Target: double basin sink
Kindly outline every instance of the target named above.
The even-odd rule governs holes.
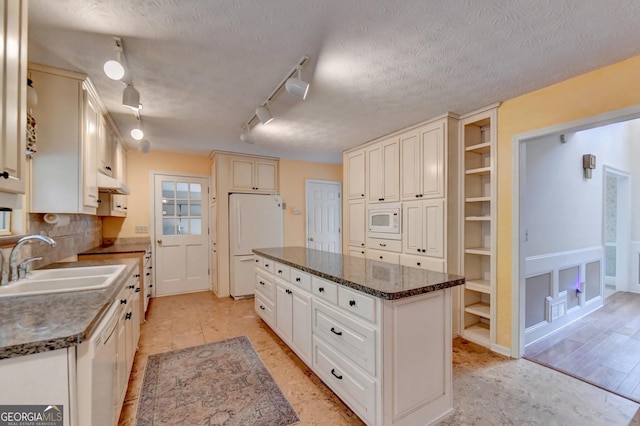
[[[104,289],[111,285],[121,272],[125,269],[126,265],[101,265],[99,266],[73,267],[69,268],[35,270],[30,272],[27,277],[2,286],[0,286],[0,297],[45,294]]]

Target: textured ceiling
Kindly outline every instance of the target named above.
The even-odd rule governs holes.
[[[121,105],[122,83],[109,80],[102,72],[103,61],[115,57],[112,36],[122,36],[131,79],[141,95],[143,127],[153,150],[205,153],[222,150],[314,160],[341,162],[341,151],[414,123],[448,112],[464,113],[493,102],[505,100],[615,62],[640,54],[640,3],[636,0],[375,0],[134,0],[29,0],[29,60],[88,73],[127,142],[133,144],[127,133],[136,124],[133,114]],[[239,136],[241,127],[303,55],[310,56],[302,76],[312,84],[306,101],[299,101],[282,91],[269,106],[276,119],[267,126],[259,124],[251,131],[255,144],[241,143]]]

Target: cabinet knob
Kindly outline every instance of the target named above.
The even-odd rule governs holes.
[[[136,287],[133,285],[129,285],[128,287],[129,289],[133,289]]]
[[[278,273],[281,274],[284,272],[282,270],[278,270]]]
[[[0,173],[0,176],[4,178],[4,179],[8,179],[10,176],[8,172],[7,171],[3,171],[5,172]]]
[[[421,251],[420,247],[419,249],[418,247],[417,252],[420,253]]]
[[[319,286],[318,291],[322,293],[323,291],[324,293],[324,287],[320,287]]]
[[[139,278],[140,276],[140,274],[135,274],[134,276],[135,278]]]
[[[350,306],[354,306],[356,305],[356,301],[354,300],[350,300],[349,303]]]
[[[418,194],[415,195],[416,199],[417,198],[421,196]]]
[[[286,294],[292,294],[291,290],[287,289],[285,290]]]
[[[258,307],[262,310],[265,310],[265,307],[262,305],[261,305]]]
[[[120,302],[120,304],[127,304],[127,300],[125,299],[121,299]]]
[[[110,166],[106,166],[105,169],[109,171],[113,170],[112,169]]]
[[[366,194],[361,194],[361,197],[364,197],[365,195]]]
[[[361,246],[364,247],[365,245],[365,243],[361,243]]]
[[[365,252],[363,251],[360,252],[363,254],[365,254]]]
[[[379,256],[380,259],[383,259],[383,256]]]
[[[427,251],[424,249],[420,250],[424,253]]]
[[[417,262],[417,266],[421,266],[421,262]]]
[[[296,279],[296,282],[300,282],[301,280],[301,278],[300,277],[296,277],[295,281]]]

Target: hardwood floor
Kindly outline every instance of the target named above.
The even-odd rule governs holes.
[[[549,336],[527,347],[524,358],[560,371],[640,403],[640,294],[619,292],[607,298],[604,307]]]

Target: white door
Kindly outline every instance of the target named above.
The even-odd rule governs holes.
[[[154,179],[154,227],[156,243],[155,257],[156,275],[156,295],[164,295],[209,290],[210,286],[209,272],[208,201],[208,178],[176,175],[167,175],[155,174]]]
[[[319,250],[332,252],[341,253],[341,182],[307,180],[306,185],[307,234],[307,247]]]

